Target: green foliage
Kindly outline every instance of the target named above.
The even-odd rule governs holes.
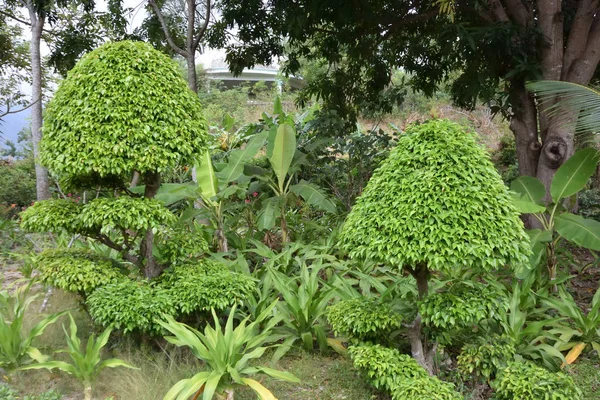
[[[403,400],[407,399],[422,400],[462,400],[464,399],[462,395],[455,391],[454,385],[448,382],[444,382],[435,377],[431,377],[426,377],[400,380],[392,391],[392,400]]]
[[[393,330],[399,328],[402,322],[402,316],[394,311],[390,305],[375,297],[361,297],[341,301],[333,305],[328,308],[327,318],[332,327],[335,334],[364,340],[371,338],[383,338]]]
[[[562,400],[578,400],[583,399],[583,395],[571,377],[562,372],[554,373],[548,371],[531,363],[510,362],[505,368],[500,370],[496,379],[491,382],[491,386],[496,392],[496,398],[499,400],[512,400],[516,399],[529,400],[551,399]]]
[[[87,298],[86,302],[90,315],[95,322],[103,326],[121,330],[125,333],[134,331],[152,334],[160,334],[162,330],[155,320],[165,314],[173,315],[176,311],[175,301],[167,290],[159,286],[154,287],[146,281],[138,281],[128,280],[106,285],[97,289]]]
[[[387,348],[380,345],[362,344],[357,346],[350,346],[348,349],[349,354],[353,361],[354,365],[367,376],[371,384],[377,388],[390,392],[398,385],[400,381],[415,378],[424,378],[428,376],[427,372],[418,364],[416,360],[409,356],[401,353],[396,349]]]
[[[425,325],[445,331],[465,327],[476,324],[488,318],[499,319],[500,313],[507,308],[508,302],[504,293],[493,285],[487,285],[470,281],[459,281],[443,291],[430,294],[426,299],[419,303],[419,311]]]
[[[14,297],[9,296],[8,291],[0,291],[0,367],[10,372],[24,364],[27,361],[26,356],[36,360],[41,360],[43,357],[37,348],[33,347],[33,343],[34,339],[43,334],[48,325],[52,324],[61,316],[67,312],[65,311],[56,313],[46,317],[29,330],[25,331],[24,326],[25,315],[28,308],[38,295],[29,296],[29,290],[33,281],[30,281],[28,285],[18,288]]]
[[[40,161],[52,171],[66,175],[88,175],[97,174],[101,177],[128,174],[134,170],[143,173],[151,171],[161,172],[201,153],[207,142],[206,125],[201,113],[200,101],[179,74],[177,64],[167,56],[155,50],[147,43],[123,41],[104,45],[84,56],[61,83],[46,110],[44,120],[44,135],[40,147]]]
[[[18,160],[12,163],[8,162],[4,164],[0,160],[0,191],[0,205],[10,207],[14,204],[14,209],[19,209],[30,206],[36,199],[35,172],[32,158],[22,160]]]
[[[195,229],[190,232],[183,229],[174,229],[166,235],[163,241],[164,242],[161,249],[161,253],[165,260],[172,265],[179,265],[196,260],[205,255],[209,250],[209,246],[207,242],[204,238],[201,230]]]
[[[81,231],[82,227],[80,216],[82,211],[82,205],[69,200],[57,199],[39,201],[20,214],[21,218],[21,227],[25,230],[33,232],[53,232],[60,233],[62,232],[73,233]]]
[[[478,267],[487,270],[507,265],[517,266],[526,263],[530,252],[527,238],[517,212],[510,199],[508,192],[485,151],[476,144],[474,137],[457,124],[442,120],[433,120],[424,124],[411,126],[398,140],[398,145],[390,154],[389,158],[376,170],[364,191],[348,216],[341,235],[342,243],[352,257],[371,258],[391,265],[413,267],[423,263],[431,270],[449,271],[458,266]]]
[[[92,400],[92,387],[101,371],[105,368],[114,368],[118,367],[135,368],[119,359],[114,358],[101,361],[102,350],[109,340],[111,329],[107,329],[96,339],[93,333],[89,338],[86,347],[82,349],[80,340],[77,335],[77,326],[71,314],[69,312],[70,326],[70,331],[68,334],[63,325],[68,348],[58,351],[58,353],[67,353],[71,359],[72,363],[68,363],[63,361],[53,360],[45,361],[30,365],[21,368],[22,370],[37,369],[47,369],[49,370],[58,369],[76,378],[83,386],[86,400]]]
[[[0,384],[0,399],[5,400],[62,400],[62,395],[58,391],[54,390],[49,391],[38,395],[27,395],[23,396],[5,384]]]
[[[168,210],[161,201],[155,199],[141,198],[135,198],[124,196],[116,198],[99,198],[91,201],[83,207],[80,218],[83,226],[89,229],[107,233],[113,230],[125,230],[144,231],[149,228],[153,228],[174,223],[176,219],[175,215]]]
[[[460,354],[457,358],[457,369],[465,377],[472,375],[483,377],[488,381],[496,376],[498,370],[505,366],[509,361],[513,360],[516,352],[515,346],[509,338],[500,336],[494,335],[485,339],[479,343],[469,343],[463,346]]]
[[[66,291],[78,292],[85,295],[89,295],[95,289],[110,283],[114,283],[126,279],[126,270],[119,266],[114,260],[100,256],[94,252],[82,249],[67,249],[63,250],[47,250],[40,254],[36,260],[37,268],[40,272],[40,276],[43,281]]]
[[[160,278],[160,283],[156,286],[164,290],[171,297],[179,312],[185,314],[197,311],[213,309],[222,310],[246,298],[255,287],[254,281],[250,276],[229,271],[226,266],[210,260],[199,260],[199,261],[181,266],[175,266],[165,272]]]
[[[174,335],[164,339],[180,347],[189,347],[195,356],[207,364],[208,370],[199,373],[188,379],[181,380],[171,388],[164,398],[165,400],[178,399],[187,399],[203,387],[202,400],[212,400],[215,393],[222,394],[226,391],[231,392],[235,386],[248,386],[253,389],[261,400],[269,400],[274,399],[272,393],[257,381],[248,377],[257,374],[265,374],[275,378],[293,382],[300,382],[293,374],[259,366],[248,366],[250,361],[261,357],[268,348],[268,344],[273,343],[272,329],[279,320],[269,317],[275,306],[274,302],[254,321],[248,324],[248,318],[243,319],[237,327],[233,326],[235,306],[231,312],[223,328],[213,309],[214,327],[207,325],[203,333],[184,324],[176,322],[172,317],[166,315],[166,321],[159,321],[160,325]],[[263,322],[267,323],[261,326]]]
[[[281,334],[286,339],[274,355],[276,359],[284,355],[297,341],[301,342],[302,348],[307,351],[313,351],[316,342],[321,352],[325,350],[328,345],[325,320],[327,307],[333,293],[333,289],[328,288],[319,276],[322,271],[322,266],[316,265],[310,268],[303,264],[297,276],[288,276],[274,270],[268,271],[276,290],[283,299],[278,305],[277,309],[282,319],[283,325],[276,328],[276,332]]]
[[[433,399],[446,400],[455,400],[463,398],[454,390],[452,384],[441,381],[434,377],[430,377],[424,369],[411,357],[401,353],[396,349],[385,348],[379,345],[363,344],[356,346],[351,346],[348,350],[355,366],[368,377],[371,384],[377,388],[391,393],[394,400],[414,399],[423,400]]]

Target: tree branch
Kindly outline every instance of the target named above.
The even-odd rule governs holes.
[[[6,106],[6,111],[1,114],[0,115],[0,119],[10,114],[15,114],[23,111],[28,109],[42,99],[38,98],[37,100],[24,107],[20,109],[11,111],[10,107],[10,101],[7,101]]]
[[[506,7],[505,9],[509,12],[515,22],[524,27],[529,25],[533,20],[532,16],[530,15],[529,11],[525,6],[521,0],[504,0]]]
[[[588,36],[594,19],[594,15],[598,7],[598,0],[581,0],[577,9],[572,26],[570,31],[565,49],[562,74],[562,78],[565,79],[569,74],[574,62],[581,57],[586,47]]]
[[[541,48],[541,57],[542,75],[545,80],[559,80],[561,76],[563,60],[563,17],[561,11],[561,0],[537,0],[538,10],[538,25],[545,41]]]
[[[206,5],[206,10],[204,23],[203,25],[198,32],[196,38],[193,43],[192,50],[194,52],[195,52],[199,45],[202,38],[203,38],[210,21],[211,11],[212,6],[211,5],[211,0],[207,0]]]
[[[426,12],[418,14],[411,14],[404,18],[396,20],[389,25],[387,32],[383,35],[382,39],[385,40],[395,33],[398,29],[407,25],[418,22],[428,20],[435,17],[439,14],[439,8],[434,8]]]
[[[188,56],[188,52],[176,45],[171,35],[163,15],[156,3],[155,0],[148,0],[148,2],[152,7],[159,21],[166,39],[170,47],[177,53],[186,59]]]
[[[584,51],[572,64],[569,72],[567,76],[568,81],[584,85],[588,85],[596,69],[596,67],[600,61],[600,13],[596,13],[589,33]]]
[[[100,233],[95,238],[102,243],[106,245],[106,246],[119,252],[120,254],[125,260],[130,262],[135,265],[139,266],[139,262],[138,258],[133,256],[127,252],[127,249],[112,241],[109,237],[105,235]]]
[[[498,22],[508,22],[510,21],[508,16],[503,6],[500,1],[501,0],[488,0],[488,3],[490,7],[492,13]]]

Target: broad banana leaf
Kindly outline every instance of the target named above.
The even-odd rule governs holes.
[[[584,188],[590,178],[596,169],[600,155],[596,149],[587,148],[578,151],[570,158],[557,170],[550,187],[551,196],[554,202],[558,202],[559,200],[573,195]]]

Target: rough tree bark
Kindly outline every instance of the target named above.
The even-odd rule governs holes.
[[[154,234],[152,228],[148,228],[140,245],[140,255],[143,266],[143,272],[146,278],[154,278],[160,275],[164,268],[157,262],[152,253],[154,240]],[[144,175],[145,187],[144,198],[154,198],[159,190],[161,181],[160,174],[155,172],[146,172]]]
[[[31,108],[31,129],[33,150],[35,161],[36,182],[37,200],[43,200],[51,198],[49,186],[49,177],[47,169],[40,165],[38,161],[39,151],[39,145],[42,135],[42,111],[43,106],[42,97],[42,69],[40,48],[41,46],[41,37],[45,20],[44,16],[39,16],[36,12],[35,5],[29,0],[23,3],[29,12],[32,36],[30,45],[31,57],[32,87],[32,101],[34,102]]]

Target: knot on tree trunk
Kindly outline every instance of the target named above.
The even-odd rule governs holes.
[[[560,167],[565,160],[568,148],[567,143],[563,139],[558,137],[554,137],[547,140],[543,147],[544,161],[549,168],[556,169]]]
[[[542,146],[540,142],[536,140],[537,141],[534,141],[530,142],[529,147],[530,151],[536,153],[536,155],[540,151]]]

